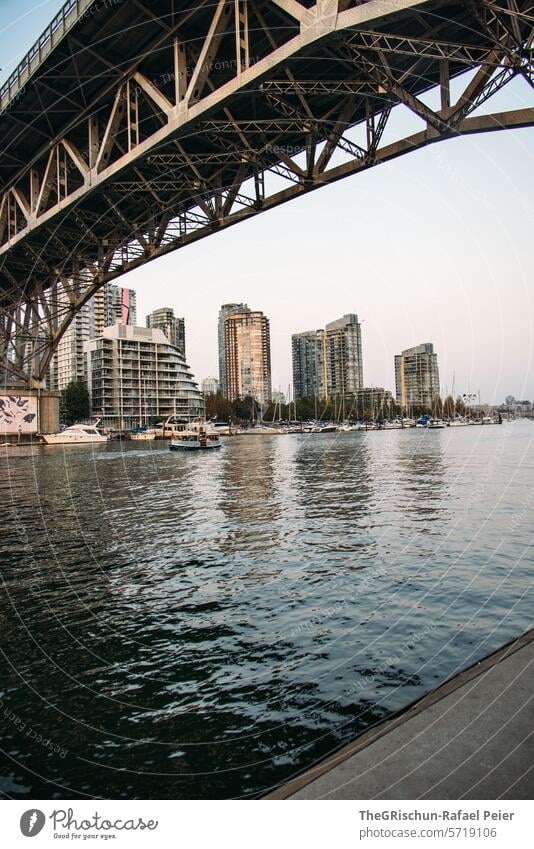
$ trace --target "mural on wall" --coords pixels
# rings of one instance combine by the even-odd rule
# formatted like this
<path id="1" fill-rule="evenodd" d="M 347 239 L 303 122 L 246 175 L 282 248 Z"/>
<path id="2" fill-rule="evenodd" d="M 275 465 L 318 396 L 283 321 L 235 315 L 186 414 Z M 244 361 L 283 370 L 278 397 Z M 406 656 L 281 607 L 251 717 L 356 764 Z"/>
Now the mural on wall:
<path id="1" fill-rule="evenodd" d="M 28 434 L 37 432 L 37 398 L 24 396 L 0 396 L 0 433 L 9 434 L 16 434 L 21 433 Z"/>

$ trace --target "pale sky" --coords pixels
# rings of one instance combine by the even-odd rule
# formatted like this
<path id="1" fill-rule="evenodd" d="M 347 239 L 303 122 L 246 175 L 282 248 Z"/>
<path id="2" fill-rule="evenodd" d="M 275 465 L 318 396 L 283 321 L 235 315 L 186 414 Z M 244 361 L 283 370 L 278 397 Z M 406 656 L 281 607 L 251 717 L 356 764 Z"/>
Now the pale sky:
<path id="1" fill-rule="evenodd" d="M 180 250 L 122 278 L 119 283 L 136 289 L 140 324 L 148 311 L 168 305 L 186 320 L 188 359 L 198 379 L 217 374 L 217 314 L 221 303 L 243 301 L 267 314 L 271 321 L 273 386 L 286 391 L 291 379 L 291 333 L 320 327 L 349 311 L 359 314 L 362 325 L 365 384 L 394 389 L 393 357 L 403 349 L 424 342 L 433 342 L 438 353 L 442 388 L 450 391 L 454 380 L 456 393 L 481 392 L 482 401 L 502 401 L 507 394 L 534 400 L 534 129 L 528 128 L 442 142 L 308 195 Z M 62 4 L 55 0 L 0 0 L 0 82 L 7 76 Z M 520 79 L 489 102 L 484 112 L 532 105 L 532 93 Z M 397 117 L 384 142 L 420 129 L 417 119 Z"/>

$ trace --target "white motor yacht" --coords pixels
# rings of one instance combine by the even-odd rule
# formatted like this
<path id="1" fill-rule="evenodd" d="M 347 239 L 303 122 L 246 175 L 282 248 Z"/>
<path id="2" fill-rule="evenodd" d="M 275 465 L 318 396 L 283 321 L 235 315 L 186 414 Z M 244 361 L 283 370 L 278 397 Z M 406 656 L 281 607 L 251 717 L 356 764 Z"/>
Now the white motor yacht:
<path id="1" fill-rule="evenodd" d="M 83 424 L 76 424 L 68 427 L 60 433 L 43 435 L 44 442 L 49 445 L 58 444 L 80 444 L 103 443 L 107 442 L 109 437 L 101 433 L 98 429 L 98 422 L 94 424 L 87 425 Z"/>

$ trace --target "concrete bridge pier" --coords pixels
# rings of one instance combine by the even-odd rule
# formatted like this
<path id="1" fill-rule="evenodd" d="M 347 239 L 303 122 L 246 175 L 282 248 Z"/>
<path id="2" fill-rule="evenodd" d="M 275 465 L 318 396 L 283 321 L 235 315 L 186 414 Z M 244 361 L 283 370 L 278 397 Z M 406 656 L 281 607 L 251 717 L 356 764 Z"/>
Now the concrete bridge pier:
<path id="1" fill-rule="evenodd" d="M 42 434 L 59 432 L 60 392 L 47 390 L 44 385 L 35 382 L 32 386 L 21 384 L 10 384 L 0 387 L 0 441 L 11 442 L 23 441 L 28 442 L 35 441 Z"/>

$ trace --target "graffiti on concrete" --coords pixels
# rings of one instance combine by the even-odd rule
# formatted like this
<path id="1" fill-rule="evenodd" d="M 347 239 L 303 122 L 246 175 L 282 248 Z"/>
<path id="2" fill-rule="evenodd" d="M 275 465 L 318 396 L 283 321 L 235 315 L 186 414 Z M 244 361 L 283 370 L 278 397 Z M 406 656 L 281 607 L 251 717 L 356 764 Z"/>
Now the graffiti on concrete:
<path id="1" fill-rule="evenodd" d="M 25 396 L 0 396 L 0 432 L 7 434 L 26 433 L 35 433 L 37 428 L 37 398 Z"/>

